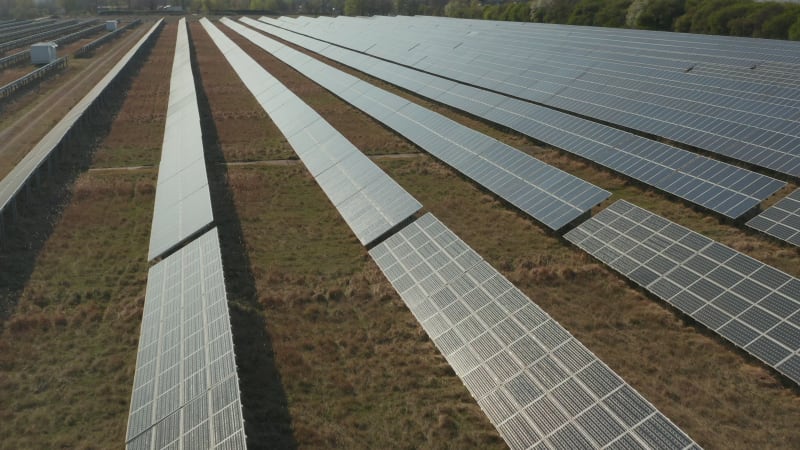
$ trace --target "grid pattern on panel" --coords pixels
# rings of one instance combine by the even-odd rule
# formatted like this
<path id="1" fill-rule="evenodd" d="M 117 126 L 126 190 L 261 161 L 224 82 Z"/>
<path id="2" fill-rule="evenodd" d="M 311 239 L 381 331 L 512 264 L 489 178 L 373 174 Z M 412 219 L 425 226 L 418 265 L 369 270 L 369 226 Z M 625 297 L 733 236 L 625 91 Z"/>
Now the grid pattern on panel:
<path id="1" fill-rule="evenodd" d="M 541 63 L 543 68 L 557 67 L 603 73 L 610 72 L 627 81 L 660 81 L 672 88 L 702 87 L 714 92 L 742 98 L 758 97 L 791 100 L 800 98 L 797 86 L 799 61 L 797 43 L 777 40 L 758 40 L 718 36 L 683 34 L 679 36 L 669 33 L 647 31 L 545 24 L 495 22 L 425 16 L 403 17 L 372 16 L 370 25 L 380 25 L 370 28 L 359 19 L 341 16 L 335 19 L 321 16 L 315 19 L 281 17 L 279 20 L 305 27 L 315 21 L 346 34 L 353 44 L 358 43 L 354 33 L 348 33 L 348 26 L 364 37 L 357 45 L 359 51 L 369 51 L 375 44 L 378 28 L 397 36 L 400 41 L 386 41 L 381 45 L 394 47 L 405 53 L 414 45 L 427 45 L 407 31 L 412 30 L 439 44 L 473 50 L 501 49 L 510 54 L 523 52 L 528 59 Z M 494 61 L 489 54 L 487 63 Z M 764 89 L 769 84 L 773 89 Z"/>
<path id="2" fill-rule="evenodd" d="M 552 229 L 557 231 L 609 197 L 610 193 L 534 158 L 514 148 L 400 97 L 381 89 L 283 45 L 235 22 L 226 19 L 222 22 L 343 99 L 402 135 L 439 159 Z M 267 25 L 244 17 L 244 23 L 263 29 Z"/>
<path id="3" fill-rule="evenodd" d="M 244 17 L 243 22 L 334 60 L 418 94 L 522 133 L 535 139 L 579 156 L 691 202 L 732 218 L 737 218 L 756 207 L 762 201 L 785 185 L 785 183 L 760 174 L 604 125 L 520 100 L 459 83 L 340 47 L 320 44 L 322 42 L 288 30 L 302 31 L 297 27 L 275 19 L 261 18 L 262 24 Z M 505 183 L 505 189 L 513 189 L 513 183 Z M 463 164 L 471 162 L 455 160 Z M 332 39 L 327 35 L 320 38 Z"/>
<path id="4" fill-rule="evenodd" d="M 796 79 L 786 88 L 775 88 L 771 82 L 756 82 L 751 91 L 742 86 L 724 93 L 717 92 L 717 83 L 689 88 L 674 85 L 675 78 L 691 84 L 696 78 L 686 70 L 694 67 L 695 62 L 668 69 L 654 77 L 634 78 L 641 71 L 635 61 L 653 50 L 616 51 L 623 56 L 622 66 L 610 71 L 601 70 L 606 61 L 591 61 L 596 49 L 580 49 L 575 54 L 563 40 L 548 54 L 540 54 L 536 44 L 543 39 L 523 34 L 513 36 L 501 28 L 474 30 L 466 21 L 389 18 L 374 20 L 340 18 L 335 20 L 317 20 L 325 26 L 319 34 L 342 40 L 356 50 L 479 87 L 662 137 L 794 176 L 800 175 L 800 134 L 792 118 L 797 116 L 800 105 Z M 769 97 L 777 90 L 781 91 L 777 96 Z M 639 40 L 632 36 L 630 43 Z M 797 72 L 797 64 L 790 66 Z"/>
<path id="5" fill-rule="evenodd" d="M 362 153 L 311 108 L 265 70 L 206 19 L 200 22 L 239 76 L 289 142 L 306 167 L 362 244 L 368 245 L 414 214 L 421 208 L 421 204 Z"/>
<path id="6" fill-rule="evenodd" d="M 196 448 L 245 449 L 244 424 L 218 237 L 215 227 L 151 268 L 149 272 L 127 432 L 126 444 L 129 449 Z"/>
<path id="7" fill-rule="evenodd" d="M 180 18 L 170 83 L 170 93 L 157 183 L 148 259 L 152 260 L 203 229 L 214 221 L 204 157 L 204 152 L 199 113 L 190 58 L 189 42 L 185 19 Z"/>
<path id="8" fill-rule="evenodd" d="M 535 54 L 540 58 L 558 56 L 557 62 L 583 55 L 584 62 L 574 62 L 572 66 L 593 69 L 611 67 L 642 70 L 647 76 L 640 79 L 657 79 L 673 71 L 669 86 L 674 87 L 698 85 L 715 88 L 715 92 L 731 93 L 738 86 L 744 94 L 752 93 L 761 84 L 771 83 L 782 87 L 796 84 L 800 77 L 797 72 L 800 61 L 798 57 L 798 44 L 773 40 L 758 40 L 721 36 L 683 34 L 679 36 L 661 32 L 555 25 L 528 26 L 520 24 L 512 25 L 417 16 L 396 20 L 411 26 L 417 25 L 447 27 L 456 24 L 463 30 L 484 34 L 475 45 L 492 46 L 502 39 L 505 46 Z M 789 98 L 798 98 L 791 95 L 791 89 L 775 89 L 767 93 L 773 96 L 780 93 Z M 698 71 L 706 73 L 698 76 Z M 684 71 L 691 67 L 690 73 Z M 453 39 L 458 35 L 450 34 Z"/>
<path id="9" fill-rule="evenodd" d="M 748 226 L 763 232 L 794 245 L 800 247 L 800 189 L 794 191 L 789 195 L 746 223 Z"/>
<path id="10" fill-rule="evenodd" d="M 565 235 L 567 239 L 658 297 L 664 300 L 796 382 L 800 381 L 800 280 L 675 223 L 621 199 Z"/>
<path id="11" fill-rule="evenodd" d="M 629 445 L 640 448 L 688 448 L 696 444 L 564 329 L 431 214 L 427 214 L 370 250 L 372 257 L 510 447 L 514 449 L 525 449 L 537 446 L 566 449 Z"/>
<path id="12" fill-rule="evenodd" d="M 688 97 L 692 90 L 706 88 L 712 92 L 724 95 L 703 98 L 713 106 L 724 105 L 741 109 L 742 105 L 734 102 L 719 102 L 725 100 L 758 98 L 754 93 L 762 90 L 762 102 L 771 98 L 797 99 L 797 95 L 798 67 L 798 44 L 763 40 L 687 35 L 677 37 L 640 30 L 611 31 L 594 28 L 579 28 L 567 26 L 500 27 L 457 20 L 403 19 L 390 20 L 406 27 L 436 27 L 435 38 L 440 42 L 447 40 L 458 42 L 465 41 L 465 31 L 482 34 L 481 39 L 464 42 L 470 50 L 481 51 L 499 47 L 512 54 L 529 56 L 530 60 L 539 62 L 554 75 L 554 68 L 585 71 L 589 80 L 610 81 L 609 86 L 618 88 L 639 89 L 648 94 L 658 94 L 678 99 L 701 101 Z M 658 87 L 659 80 L 664 88 L 675 89 L 674 93 Z M 764 90 L 764 85 L 773 85 L 773 90 Z M 613 75 L 619 76 L 619 80 L 606 80 Z M 699 43 L 710 38 L 717 42 Z"/>

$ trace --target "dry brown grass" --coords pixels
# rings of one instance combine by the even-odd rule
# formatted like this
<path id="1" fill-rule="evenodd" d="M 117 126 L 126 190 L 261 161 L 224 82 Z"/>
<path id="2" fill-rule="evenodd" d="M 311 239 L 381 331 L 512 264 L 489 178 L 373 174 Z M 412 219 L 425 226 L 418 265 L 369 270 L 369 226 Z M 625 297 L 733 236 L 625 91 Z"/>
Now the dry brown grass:
<path id="1" fill-rule="evenodd" d="M 82 174 L 70 189 L 72 198 L 60 216 L 31 218 L 24 220 L 57 220 L 35 259 L 35 264 L 19 297 L 0 299 L 15 305 L 0 334 L 0 448 L 120 448 L 125 436 L 147 273 L 146 253 L 157 172 L 151 169 L 132 172 L 93 172 Z M 127 135 L 133 147 L 145 145 L 149 135 L 135 132 L 138 123 L 116 123 L 116 131 Z M 151 86 L 135 83 L 125 101 L 129 103 L 148 96 Z M 169 48 L 169 26 L 156 45 L 155 58 L 161 48 Z M 145 79 L 161 65 L 146 63 L 141 73 Z M 153 165 L 158 155 L 150 152 L 150 160 L 139 158 L 142 163 Z M 114 158 L 127 159 L 126 148 L 119 148 Z M 175 28 L 173 24 L 170 45 L 174 47 Z"/>
<path id="2" fill-rule="evenodd" d="M 499 436 L 386 281 L 302 165 L 228 167 L 228 176 L 254 277 L 259 305 L 253 312 L 262 313 L 290 414 L 293 438 L 300 448 L 344 447 L 349 448 L 488 448 L 503 445 Z M 192 29 L 199 61 L 216 61 L 216 66 L 228 67 L 200 27 Z M 223 149 L 226 145 L 227 119 L 218 120 L 213 86 L 207 91 Z M 376 126 L 374 139 L 394 143 L 398 139 Z M 246 135 L 253 132 L 248 121 L 237 122 L 236 131 Z M 407 153 L 408 143 L 396 149 L 388 148 L 388 153 Z M 310 85 L 300 91 L 329 96 Z M 215 78 L 203 76 L 205 86 L 214 82 Z M 236 353 L 240 360 L 249 358 L 247 354 Z M 343 115 L 339 121 L 351 120 L 351 115 Z M 341 105 L 333 105 L 339 112 L 347 109 Z"/>
<path id="3" fill-rule="evenodd" d="M 73 200 L 37 258 L 36 266 L 12 316 L 8 319 L 0 336 L 0 422 L 0 448 L 113 448 L 119 446 L 125 432 L 143 301 L 147 267 L 145 258 L 153 196 L 154 172 L 133 174 L 93 174 L 82 177 L 76 185 Z"/>
<path id="4" fill-rule="evenodd" d="M 190 29 L 193 42 L 198 49 L 197 58 L 204 84 L 205 92 L 209 100 L 211 111 L 218 129 L 219 139 L 225 160 L 229 162 L 290 159 L 297 158 L 288 143 L 255 99 L 243 85 L 231 67 L 215 53 L 208 51 L 217 49 L 199 24 L 193 22 Z"/>
<path id="5" fill-rule="evenodd" d="M 274 57 L 223 25 L 217 27 L 247 52 L 281 82 L 299 96 L 365 154 L 372 155 L 417 153 L 418 149 L 399 135 L 387 131 L 385 127 L 357 109 L 342 101 L 332 94 L 303 76 Z"/>
<path id="6" fill-rule="evenodd" d="M 287 400 L 295 440 L 300 448 L 489 448 L 500 444 L 499 437 L 383 276 L 371 262 L 361 246 L 302 167 L 294 166 L 230 168 L 229 177 L 253 269 L 259 300 Z M 249 358 L 246 354 L 237 353 L 237 358 Z"/>
<path id="7" fill-rule="evenodd" d="M 278 437 L 274 440 L 250 441 L 253 446 L 292 441 L 300 448 L 501 448 L 504 444 L 471 397 L 304 168 L 300 165 L 228 166 L 227 183 L 233 193 L 234 214 L 217 218 L 222 229 L 237 221 L 254 289 L 250 300 L 249 286 L 229 285 L 235 336 L 266 336 L 267 347 L 237 345 L 241 379 L 260 401 L 245 398 L 250 438 Z M 784 387 L 774 373 L 630 285 L 619 276 L 427 156 L 407 159 L 381 159 L 378 163 L 431 211 L 688 433 L 707 448 L 793 448 L 800 440 L 798 391 Z M 13 315 L 3 324 L 0 351 L 0 448 L 116 448 L 124 439 L 147 270 L 145 258 L 156 175 L 154 168 L 130 172 L 93 172 L 80 178 L 74 187 L 72 201 L 46 241 Z M 439 111 L 614 192 L 614 199 L 625 198 L 796 275 L 800 274 L 797 252 L 575 159 L 436 105 Z M 200 27 L 192 24 L 192 35 L 222 153 L 227 161 L 285 159 L 293 154 Z M 161 35 L 150 61 L 132 87 L 126 104 L 96 160 L 98 165 L 156 165 L 164 115 L 157 110 L 165 91 L 141 80 L 158 80 L 174 44 L 174 21 Z M 242 46 L 361 147 L 372 153 L 409 153 L 417 149 L 251 46 Z M 262 433 L 285 408 L 291 420 L 285 427 Z M 266 381 L 251 361 L 265 358 L 275 366 Z M 235 328 L 243 323 L 262 328 Z"/>
<path id="8" fill-rule="evenodd" d="M 129 89 L 137 95 L 128 95 L 116 117 L 107 136 L 94 154 L 93 167 L 100 168 L 151 165 L 158 162 L 162 145 L 170 88 L 170 81 L 177 29 L 177 24 L 169 24 L 161 31 L 162 35 L 149 55 L 147 69 L 140 72 Z M 139 27 L 147 27 L 146 24 Z"/>

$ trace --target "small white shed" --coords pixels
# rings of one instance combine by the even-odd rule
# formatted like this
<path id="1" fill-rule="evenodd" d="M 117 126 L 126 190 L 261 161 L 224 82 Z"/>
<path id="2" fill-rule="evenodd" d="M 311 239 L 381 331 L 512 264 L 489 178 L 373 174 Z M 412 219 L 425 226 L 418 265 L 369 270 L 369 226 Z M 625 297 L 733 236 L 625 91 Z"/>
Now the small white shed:
<path id="1" fill-rule="evenodd" d="M 32 45 L 30 52 L 32 64 L 48 64 L 57 59 L 56 51 L 57 45 L 55 42 L 40 42 Z"/>
<path id="2" fill-rule="evenodd" d="M 116 20 L 107 20 L 109 21 L 105 21 L 105 27 L 107 31 L 114 31 L 116 30 L 118 25 L 118 21 Z"/>

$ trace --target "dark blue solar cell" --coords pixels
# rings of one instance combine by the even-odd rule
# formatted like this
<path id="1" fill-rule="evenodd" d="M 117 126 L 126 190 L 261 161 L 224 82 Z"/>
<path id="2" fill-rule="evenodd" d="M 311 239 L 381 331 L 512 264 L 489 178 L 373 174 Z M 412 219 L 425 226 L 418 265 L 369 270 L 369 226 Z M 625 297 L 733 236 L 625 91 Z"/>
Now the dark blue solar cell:
<path id="1" fill-rule="evenodd" d="M 744 347 L 760 335 L 760 333 L 742 322 L 738 320 L 732 320 L 718 330 L 719 333 L 740 347 Z"/>
<path id="2" fill-rule="evenodd" d="M 773 366 L 777 364 L 791 354 L 789 350 L 780 345 L 776 342 L 766 337 L 762 337 L 757 339 L 747 346 L 746 349 L 759 358 Z"/>

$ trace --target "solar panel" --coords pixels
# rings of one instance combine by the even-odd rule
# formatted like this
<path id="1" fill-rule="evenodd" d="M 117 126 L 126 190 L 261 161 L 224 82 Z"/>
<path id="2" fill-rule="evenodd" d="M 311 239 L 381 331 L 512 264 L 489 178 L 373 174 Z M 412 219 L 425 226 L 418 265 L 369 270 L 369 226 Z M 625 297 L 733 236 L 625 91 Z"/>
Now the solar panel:
<path id="1" fill-rule="evenodd" d="M 786 184 L 759 174 L 603 125 L 519 100 L 444 79 L 338 47 L 315 47 L 320 54 L 411 91 L 522 133 L 536 139 L 587 159 L 674 195 L 732 218 L 737 218 L 757 207 L 759 203 Z M 244 22 L 306 48 L 313 48 L 316 40 L 274 27 L 269 27 L 244 17 Z M 282 25 L 279 21 L 261 18 L 268 23 Z"/>
<path id="2" fill-rule="evenodd" d="M 179 22 L 170 86 L 170 93 L 157 183 L 148 259 L 151 260 L 163 254 L 191 236 L 195 235 L 214 222 L 204 156 L 201 126 L 190 56 L 189 42 L 185 19 L 181 18 Z"/>
<path id="3" fill-rule="evenodd" d="M 66 35 L 72 32 L 89 26 L 98 22 L 98 19 L 90 19 L 77 23 L 77 20 L 71 20 L 52 25 L 36 30 L 30 30 L 22 33 L 23 35 L 13 39 L 4 39 L 0 38 L 0 53 L 5 53 L 10 50 L 20 48 L 38 42 L 51 41 L 60 36 Z"/>
<path id="4" fill-rule="evenodd" d="M 88 93 L 50 130 L 0 182 L 0 215 L 13 205 L 16 198 L 33 176 L 49 159 L 66 135 L 112 82 L 137 54 L 141 52 L 157 35 L 156 31 L 163 25 L 163 20 L 159 19 L 143 36 L 109 71 L 95 86 L 92 90 Z"/>
<path id="5" fill-rule="evenodd" d="M 795 382 L 800 383 L 799 358 L 800 344 L 800 280 L 704 236 L 623 200 L 619 200 L 565 235 L 567 239 L 636 283 L 777 370 Z"/>
<path id="6" fill-rule="evenodd" d="M 693 81 L 698 84 L 705 82 L 712 88 L 732 87 L 724 81 L 735 81 L 742 89 L 739 95 L 757 92 L 756 86 L 768 84 L 781 88 L 762 92 L 769 97 L 779 97 L 796 90 L 781 87 L 797 86 L 797 44 L 775 40 L 759 40 L 714 36 L 663 33 L 649 31 L 583 27 L 579 28 L 559 25 L 502 26 L 463 20 L 441 20 L 418 16 L 414 18 L 390 19 L 389 23 L 397 22 L 406 27 L 429 27 L 440 42 L 455 41 L 471 48 L 492 48 L 500 43 L 511 55 L 524 50 L 548 63 L 559 62 L 568 57 L 584 58 L 573 65 L 592 69 L 607 64 L 625 65 L 629 72 L 640 71 L 649 75 L 661 73 L 669 83 Z M 469 30 L 470 35 L 480 35 L 481 39 L 460 43 L 459 38 L 467 36 L 464 30 Z M 713 75 L 713 83 L 705 80 Z M 386 29 L 387 22 L 381 24 Z"/>
<path id="7" fill-rule="evenodd" d="M 509 146 L 436 113 L 340 71 L 272 40 L 229 19 L 223 19 L 222 22 L 329 90 L 399 133 L 425 150 L 555 231 L 562 228 L 610 196 L 610 193 L 567 173 L 546 164 Z M 264 26 L 248 18 L 247 23 Z"/>
<path id="8" fill-rule="evenodd" d="M 731 89 L 723 95 L 715 91 L 716 85 L 687 88 L 672 85 L 672 79 L 690 77 L 681 63 L 660 77 L 631 80 L 626 75 L 637 70 L 626 67 L 617 68 L 623 75 L 596 70 L 591 58 L 596 48 L 572 50 L 570 39 L 564 39 L 548 54 L 538 54 L 537 42 L 544 39 L 522 35 L 515 38 L 499 28 L 471 34 L 462 21 L 440 20 L 434 26 L 423 19 L 390 19 L 370 20 L 342 18 L 335 21 L 308 22 L 302 32 L 382 58 L 464 83 L 604 121 L 622 127 L 662 137 L 794 176 L 800 175 L 800 136 L 790 117 L 795 117 L 800 106 L 796 78 L 790 90 L 775 98 L 764 97 L 773 89 L 772 84 L 760 83 L 743 99 L 745 88 Z M 611 47 L 606 54 L 616 55 L 630 65 L 656 51 L 649 49 L 630 53 Z M 629 46 L 638 39 L 632 36 L 625 44 Z M 704 54 L 703 60 L 714 59 Z M 797 72 L 798 65 L 789 65 Z"/>
<path id="9" fill-rule="evenodd" d="M 508 444 L 512 449 L 600 447 L 627 444 L 635 448 L 698 448 L 695 443 L 585 347 L 431 214 L 426 214 L 369 251 L 371 256 Z"/>
<path id="10" fill-rule="evenodd" d="M 56 22 L 54 21 L 47 21 L 42 23 L 38 23 L 34 26 L 13 27 L 12 29 L 4 29 L 0 30 L 0 43 L 4 43 L 12 40 L 30 35 L 32 35 L 57 28 L 76 24 L 78 21 L 74 19 Z"/>
<path id="11" fill-rule="evenodd" d="M 612 62 L 647 71 L 694 68 L 689 72 L 673 72 L 680 79 L 700 78 L 695 76 L 695 70 L 703 70 L 743 80 L 766 81 L 776 84 L 796 84 L 798 77 L 797 70 L 800 60 L 797 56 L 797 44 L 778 40 L 759 40 L 722 36 L 682 34 L 677 36 L 673 33 L 613 28 L 579 27 L 551 24 L 509 24 L 505 22 L 490 22 L 418 16 L 391 18 L 382 24 L 398 22 L 408 27 L 421 26 L 436 27 L 436 31 L 446 30 L 450 31 L 467 30 L 472 34 L 480 34 L 482 39 L 472 43 L 487 48 L 502 40 L 506 46 L 523 48 L 540 55 L 549 56 L 559 51 L 561 55 L 582 55 L 585 59 L 584 63 Z M 388 19 L 380 16 L 374 19 L 378 21 Z M 452 39 L 457 39 L 456 35 L 450 34 Z"/>
<path id="12" fill-rule="evenodd" d="M 747 222 L 748 226 L 768 234 L 776 238 L 800 247 L 800 189 L 794 191 L 789 195 Z"/>
<path id="13" fill-rule="evenodd" d="M 367 246 L 413 215 L 422 205 L 362 153 L 311 108 L 265 70 L 206 19 L 202 19 L 201 23 L 233 68 L 291 145 L 311 174 L 363 245 Z"/>
<path id="14" fill-rule="evenodd" d="M 127 449 L 206 448 L 245 449 L 246 445 L 240 395 L 218 237 L 214 228 L 152 267 L 149 271 L 126 441 Z"/>

